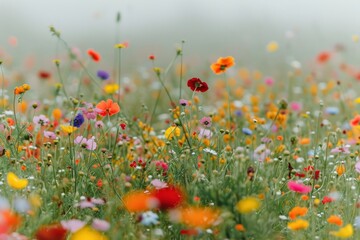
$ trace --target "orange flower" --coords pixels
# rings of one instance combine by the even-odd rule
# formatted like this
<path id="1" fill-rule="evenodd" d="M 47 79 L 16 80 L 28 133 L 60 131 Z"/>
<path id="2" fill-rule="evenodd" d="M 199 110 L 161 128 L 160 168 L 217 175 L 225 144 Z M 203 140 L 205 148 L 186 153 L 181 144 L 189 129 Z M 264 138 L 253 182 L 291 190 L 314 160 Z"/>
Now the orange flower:
<path id="1" fill-rule="evenodd" d="M 306 207 L 299 207 L 297 206 L 293 208 L 289 213 L 289 218 L 293 220 L 297 217 L 300 216 L 305 216 L 307 214 L 308 210 Z"/>
<path id="2" fill-rule="evenodd" d="M 236 230 L 239 231 L 244 232 L 245 230 L 244 226 L 241 224 L 236 224 L 235 227 Z"/>
<path id="3" fill-rule="evenodd" d="M 231 67 L 236 64 L 235 63 L 234 58 L 230 56 L 226 57 L 220 57 L 217 61 L 217 62 L 211 65 L 211 68 L 215 74 L 220 74 L 226 71 L 226 69 Z"/>
<path id="4" fill-rule="evenodd" d="M 218 219 L 220 215 L 220 211 L 207 207 L 186 207 L 188 208 L 184 208 L 176 210 L 170 213 L 170 215 L 172 220 L 178 221 L 190 227 L 200 228 L 205 229 L 210 227 L 215 224 L 215 223 Z"/>
<path id="5" fill-rule="evenodd" d="M 99 115 L 104 116 L 108 115 L 111 116 L 119 112 L 120 110 L 120 108 L 118 104 L 113 102 L 111 99 L 107 99 L 107 101 L 102 101 L 96 105 L 96 108 L 100 110 Z"/>
<path id="6" fill-rule="evenodd" d="M 331 215 L 327 220 L 328 223 L 333 224 L 340 226 L 342 226 L 343 222 L 341 218 L 340 217 L 335 215 Z"/>
<path id="7" fill-rule="evenodd" d="M 331 57 L 331 54 L 328 52 L 324 51 L 324 52 L 319 53 L 317 57 L 317 61 L 319 64 L 323 64 L 329 61 Z"/>
<path id="8" fill-rule="evenodd" d="M 12 212 L 9 210 L 1 210 L 0 213 L 0 220 L 1 218 L 0 225 L 0 234 L 10 233 L 11 232 L 18 228 L 21 222 L 21 217 L 16 214 Z"/>
<path id="9" fill-rule="evenodd" d="M 123 203 L 124 203 L 126 209 L 130 212 L 141 212 L 149 210 L 152 206 L 151 205 L 152 196 L 151 194 L 147 194 L 143 192 L 137 191 L 133 192 L 131 192 L 125 195 L 123 199 Z"/>
<path id="10" fill-rule="evenodd" d="M 338 165 L 336 168 L 336 171 L 338 175 L 339 176 L 343 175 L 345 173 L 346 169 L 344 164 L 340 164 L 342 165 Z"/>

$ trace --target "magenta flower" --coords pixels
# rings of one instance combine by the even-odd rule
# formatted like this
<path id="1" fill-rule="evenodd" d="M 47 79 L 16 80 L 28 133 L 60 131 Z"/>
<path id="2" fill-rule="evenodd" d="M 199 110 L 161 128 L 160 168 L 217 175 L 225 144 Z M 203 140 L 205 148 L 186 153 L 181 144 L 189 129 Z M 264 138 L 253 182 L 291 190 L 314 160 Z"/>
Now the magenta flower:
<path id="1" fill-rule="evenodd" d="M 264 80 L 265 84 L 269 86 L 272 86 L 274 83 L 274 79 L 271 77 L 266 77 Z"/>
<path id="2" fill-rule="evenodd" d="M 188 100 L 182 99 L 180 99 L 179 102 L 180 105 L 184 106 L 188 106 Z"/>
<path id="3" fill-rule="evenodd" d="M 295 111 L 296 112 L 300 112 L 302 110 L 302 106 L 301 103 L 297 102 L 291 102 L 290 105 L 291 110 Z"/>
<path id="4" fill-rule="evenodd" d="M 292 191 L 303 194 L 309 193 L 310 192 L 312 188 L 311 186 L 307 186 L 301 183 L 299 183 L 295 181 L 289 181 L 288 184 L 288 188 Z"/>

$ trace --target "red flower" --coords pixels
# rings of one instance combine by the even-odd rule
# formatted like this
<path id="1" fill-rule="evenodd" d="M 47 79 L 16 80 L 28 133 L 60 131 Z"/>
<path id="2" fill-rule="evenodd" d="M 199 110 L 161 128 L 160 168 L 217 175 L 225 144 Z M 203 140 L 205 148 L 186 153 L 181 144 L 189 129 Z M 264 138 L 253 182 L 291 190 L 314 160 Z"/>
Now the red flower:
<path id="1" fill-rule="evenodd" d="M 109 99 L 105 102 L 104 100 L 97 104 L 96 107 L 99 111 L 98 115 L 104 116 L 108 115 L 111 116 L 119 112 L 120 110 L 120 108 L 118 104 L 113 102 L 111 99 Z"/>
<path id="2" fill-rule="evenodd" d="M 333 202 L 333 199 L 327 196 L 325 196 L 322 201 L 323 204 L 329 203 Z"/>
<path id="3" fill-rule="evenodd" d="M 54 224 L 52 225 L 48 225 L 40 227 L 36 233 L 36 239 L 39 240 L 66 240 L 67 230 L 62 227 L 61 224 Z"/>
<path id="4" fill-rule="evenodd" d="M 89 49 L 87 52 L 89 56 L 94 60 L 92 61 L 99 62 L 101 58 L 100 54 L 93 50 L 94 49 Z"/>
<path id="5" fill-rule="evenodd" d="M 208 86 L 206 82 L 202 82 L 199 78 L 192 78 L 188 80 L 187 85 L 192 91 L 202 92 L 206 92 L 208 90 Z"/>
<path id="6" fill-rule="evenodd" d="M 185 199 L 185 198 L 184 194 L 180 188 L 173 186 L 169 186 L 169 187 L 158 189 L 153 192 L 152 195 L 155 198 L 159 201 L 159 206 L 157 206 L 161 209 L 170 209 L 179 206 Z"/>
<path id="7" fill-rule="evenodd" d="M 319 53 L 317 57 L 317 61 L 319 64 L 323 64 L 329 61 L 331 57 L 331 54 L 328 52 L 324 51 L 324 52 Z"/>
<path id="8" fill-rule="evenodd" d="M 38 73 L 38 77 L 41 79 L 47 79 L 51 77 L 51 73 L 46 71 L 39 71 Z"/>

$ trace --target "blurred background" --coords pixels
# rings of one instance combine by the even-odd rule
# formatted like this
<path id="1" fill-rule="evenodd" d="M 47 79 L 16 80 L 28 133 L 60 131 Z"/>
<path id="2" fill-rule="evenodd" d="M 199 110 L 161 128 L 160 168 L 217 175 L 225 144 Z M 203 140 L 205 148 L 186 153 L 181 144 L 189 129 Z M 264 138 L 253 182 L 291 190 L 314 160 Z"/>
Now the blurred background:
<path id="1" fill-rule="evenodd" d="M 133 71 L 134 68 L 148 63 L 148 56 L 153 53 L 157 58 L 158 64 L 166 66 L 171 60 L 182 40 L 185 40 L 184 53 L 185 62 L 194 67 L 208 68 L 209 64 L 221 56 L 233 55 L 239 66 L 268 69 L 273 72 L 276 65 L 290 64 L 294 59 L 304 64 L 312 62 L 320 51 L 332 51 L 337 47 L 345 50 L 343 53 L 349 62 L 356 63 L 358 44 L 352 40 L 353 35 L 360 34 L 360 2 L 356 0 L 337 1 L 333 0 L 226 0 L 222 1 L 210 0 L 65 0 L 58 1 L 53 0 L 0 0 L 0 51 L 10 54 L 15 63 L 23 64 L 31 58 L 37 68 L 53 64 L 51 62 L 59 53 L 65 51 L 49 31 L 50 24 L 57 28 L 70 46 L 79 48 L 83 53 L 90 47 L 100 52 L 104 60 L 100 63 L 105 66 L 113 63 L 114 44 L 118 42 L 129 42 L 129 48 L 124 51 L 125 65 L 124 71 Z M 278 42 L 278 51 L 272 54 L 266 51 L 266 45 L 272 41 Z M 116 20 L 117 11 L 121 13 L 121 21 L 117 25 Z"/>

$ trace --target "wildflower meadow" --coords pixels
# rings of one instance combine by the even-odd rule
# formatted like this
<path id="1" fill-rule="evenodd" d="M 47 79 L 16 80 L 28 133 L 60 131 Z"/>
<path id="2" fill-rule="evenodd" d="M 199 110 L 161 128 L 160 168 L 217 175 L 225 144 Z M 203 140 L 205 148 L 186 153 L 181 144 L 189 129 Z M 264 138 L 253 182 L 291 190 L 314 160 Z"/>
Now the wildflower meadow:
<path id="1" fill-rule="evenodd" d="M 0 239 L 75 240 L 140 239 L 232 239 L 236 240 L 287 239 L 360 239 L 360 97 L 359 90 L 360 71 L 358 67 L 348 62 L 341 47 L 321 49 L 305 62 L 295 61 L 279 67 L 276 75 L 269 75 L 261 66 L 249 67 L 240 52 L 203 60 L 202 64 L 194 68 L 187 62 L 186 41 L 179 40 L 168 65 L 159 65 L 158 61 L 162 56 L 155 53 L 144 53 L 141 60 L 147 64 L 127 78 L 123 75 L 126 50 L 132 47 L 130 42 L 115 42 L 112 46 L 115 58 L 106 60 L 98 49 L 74 48 L 54 25 L 48 31 L 58 45 L 57 58 L 49 59 L 49 67 L 36 70 L 36 81 L 29 81 L 23 66 L 15 64 L 7 51 L 0 51 Z M 270 39 L 263 49 L 270 60 L 282 46 Z M 359 44 L 359 37 L 354 34 L 351 44 Z"/>

